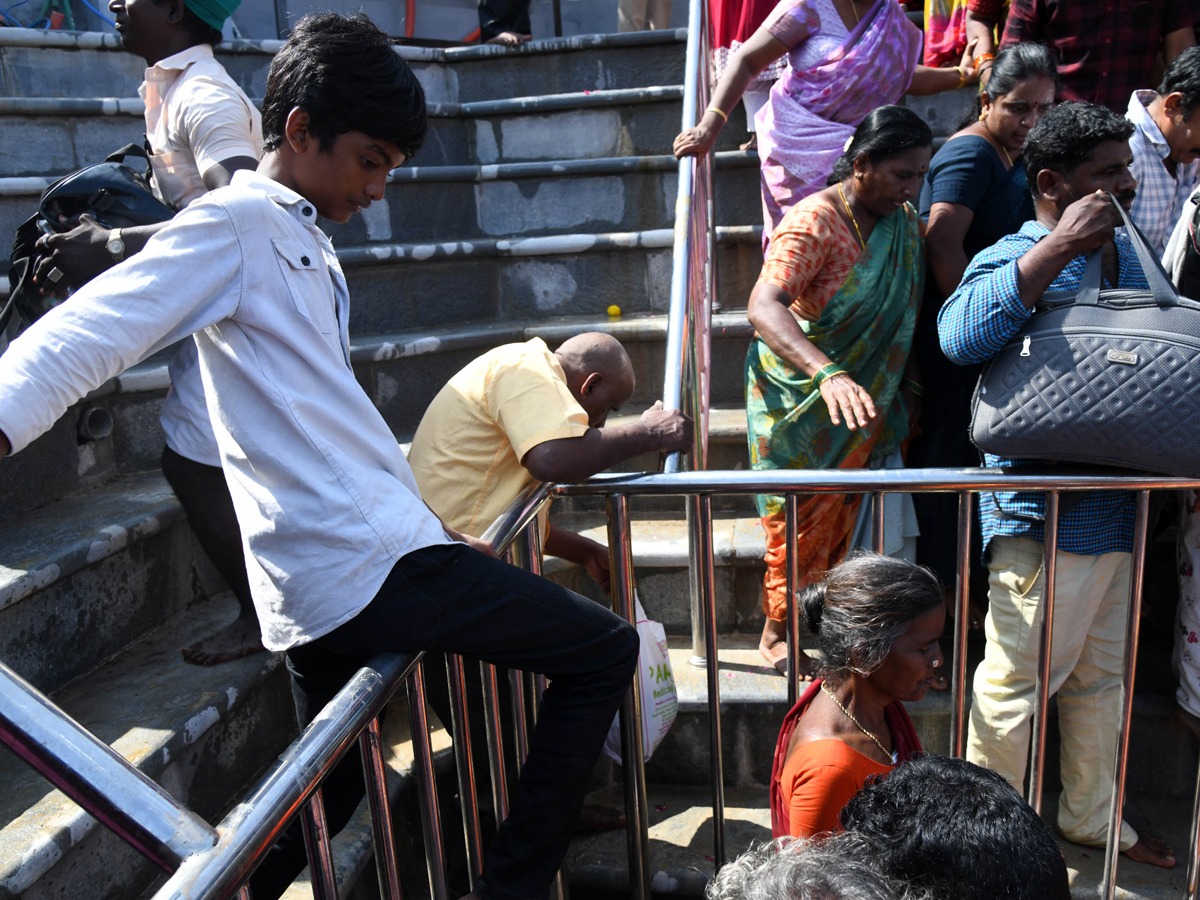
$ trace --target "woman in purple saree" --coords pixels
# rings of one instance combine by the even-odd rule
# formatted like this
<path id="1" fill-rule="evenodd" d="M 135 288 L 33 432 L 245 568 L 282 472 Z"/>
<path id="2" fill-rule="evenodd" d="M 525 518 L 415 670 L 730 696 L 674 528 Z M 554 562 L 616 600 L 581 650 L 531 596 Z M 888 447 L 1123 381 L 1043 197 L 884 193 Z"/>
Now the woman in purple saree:
<path id="1" fill-rule="evenodd" d="M 919 65 L 922 36 L 895 0 L 783 0 L 731 60 L 714 91 L 712 101 L 697 125 L 680 133 L 674 143 L 675 156 L 702 155 L 712 147 L 729 114 L 754 77 L 785 52 L 789 65 L 755 120 L 761 166 L 764 215 L 764 249 L 784 213 L 802 199 L 824 187 L 832 168 L 858 124 L 876 107 L 896 103 L 905 93 L 931 94 L 976 82 L 969 46 L 961 66 L 940 70 Z"/>

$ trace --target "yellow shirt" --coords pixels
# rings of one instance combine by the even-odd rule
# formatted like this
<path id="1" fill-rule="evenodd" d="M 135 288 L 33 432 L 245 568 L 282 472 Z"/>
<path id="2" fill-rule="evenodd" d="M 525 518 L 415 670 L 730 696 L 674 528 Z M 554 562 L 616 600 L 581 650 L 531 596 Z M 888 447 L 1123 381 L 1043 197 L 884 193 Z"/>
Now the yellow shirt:
<path id="1" fill-rule="evenodd" d="M 520 463 L 528 451 L 546 441 L 584 436 L 589 427 L 586 412 L 569 392 L 563 368 L 542 339 L 534 339 L 522 344 L 506 344 L 479 357 L 456 374 L 433 400 L 420 422 L 408 457 L 423 499 L 447 525 L 477 537 L 535 480 Z"/>

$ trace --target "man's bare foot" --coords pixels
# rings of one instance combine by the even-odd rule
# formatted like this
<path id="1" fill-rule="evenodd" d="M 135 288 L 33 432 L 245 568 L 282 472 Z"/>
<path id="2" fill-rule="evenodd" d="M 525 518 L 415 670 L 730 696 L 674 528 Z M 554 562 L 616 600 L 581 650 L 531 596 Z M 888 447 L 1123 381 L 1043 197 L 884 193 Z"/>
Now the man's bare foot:
<path id="1" fill-rule="evenodd" d="M 1161 839 L 1152 835 L 1142 834 L 1133 846 L 1122 852 L 1131 860 L 1164 868 L 1173 868 L 1176 864 L 1176 857 L 1165 842 Z"/>
<path id="2" fill-rule="evenodd" d="M 739 149 L 743 151 L 757 150 L 757 134 L 752 134 L 748 140 L 739 145 Z"/>
<path id="3" fill-rule="evenodd" d="M 483 41 L 486 44 L 493 44 L 505 46 L 518 46 L 531 40 L 531 34 L 522 34 L 511 31 L 503 31 Z"/>
<path id="4" fill-rule="evenodd" d="M 238 616 L 233 622 L 211 635 L 185 647 L 181 650 L 184 660 L 194 665 L 209 666 L 238 659 L 263 650 L 259 625 L 255 618 Z"/>
<path id="5" fill-rule="evenodd" d="M 781 675 L 788 676 L 787 664 L 786 623 L 767 618 L 765 622 L 759 646 L 760 653 Z M 801 649 L 796 662 L 801 681 L 813 681 L 813 662 Z"/>

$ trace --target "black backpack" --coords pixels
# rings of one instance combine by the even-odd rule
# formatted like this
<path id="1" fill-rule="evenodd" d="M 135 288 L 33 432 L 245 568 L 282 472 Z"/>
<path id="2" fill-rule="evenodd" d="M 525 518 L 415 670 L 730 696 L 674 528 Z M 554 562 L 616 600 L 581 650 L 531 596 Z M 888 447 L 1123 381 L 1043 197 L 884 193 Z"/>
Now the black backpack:
<path id="1" fill-rule="evenodd" d="M 8 300 L 0 311 L 0 335 L 16 313 L 29 325 L 59 302 L 59 298 L 42 296 L 32 284 L 32 276 L 39 258 L 35 243 L 42 235 L 64 231 L 59 217 L 75 217 L 88 212 L 105 228 L 121 228 L 162 222 L 172 217 L 175 212 L 154 196 L 148 184 L 149 166 L 145 148 L 131 144 L 109 155 L 103 163 L 89 166 L 63 177 L 46 188 L 40 198 L 37 211 L 17 229 L 10 260 L 9 280 L 10 292 Z M 125 162 L 126 157 L 137 157 L 147 162 L 147 177 L 139 174 Z"/>

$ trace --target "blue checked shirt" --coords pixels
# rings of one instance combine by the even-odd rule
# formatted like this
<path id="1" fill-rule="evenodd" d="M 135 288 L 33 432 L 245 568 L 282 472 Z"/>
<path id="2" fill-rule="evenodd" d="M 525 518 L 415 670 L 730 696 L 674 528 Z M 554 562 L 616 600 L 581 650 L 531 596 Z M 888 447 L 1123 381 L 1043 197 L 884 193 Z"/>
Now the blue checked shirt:
<path id="1" fill-rule="evenodd" d="M 1134 91 L 1130 99 L 1126 117 L 1136 128 L 1128 140 L 1133 158 L 1130 170 L 1137 183 L 1137 193 L 1129 215 L 1145 236 L 1153 252 L 1161 258 L 1169 237 L 1182 214 L 1185 202 L 1200 178 L 1200 162 L 1177 166 L 1173 177 L 1164 163 L 1171 151 L 1166 139 L 1146 108 L 1159 95 L 1153 90 Z"/>
<path id="2" fill-rule="evenodd" d="M 1000 351 L 1032 315 L 1019 298 L 1016 262 L 1050 231 L 1038 221 L 1027 221 L 1016 234 L 1010 235 L 976 255 L 969 265 L 960 284 L 941 309 L 938 319 L 940 344 L 948 359 L 964 366 L 988 361 Z M 1065 494 L 1060 515 L 1059 549 L 1081 555 L 1097 555 L 1116 551 L 1131 552 L 1134 514 L 1133 496 L 1126 492 L 1096 492 L 1084 494 L 1078 502 L 1069 506 L 1074 495 Z M 989 492 L 979 495 L 984 549 L 994 536 L 1018 536 L 1044 541 L 1045 495 L 1031 492 Z M 1127 238 L 1119 232 L 1116 238 L 1119 262 L 1119 288 L 1147 288 L 1143 271 Z M 1049 291 L 1076 290 L 1085 270 L 1086 257 L 1081 255 L 1072 260 L 1050 286 Z M 1040 464 L 1037 460 L 1007 459 L 986 453 L 985 466 L 1006 467 Z"/>

